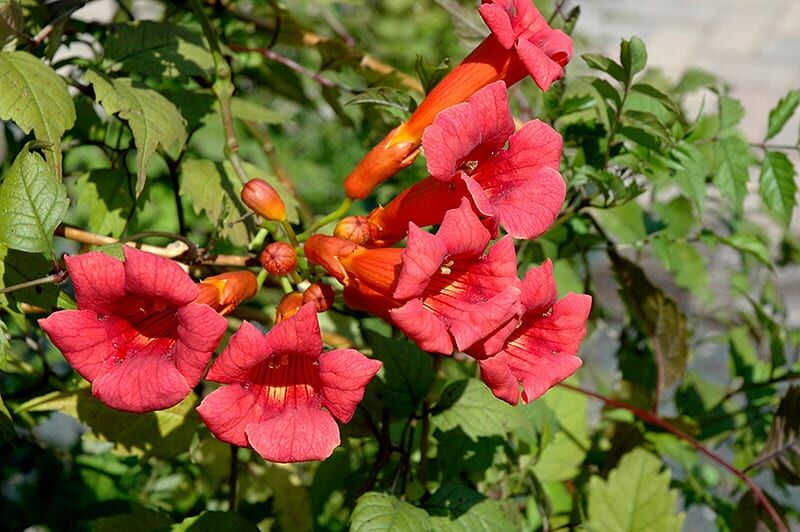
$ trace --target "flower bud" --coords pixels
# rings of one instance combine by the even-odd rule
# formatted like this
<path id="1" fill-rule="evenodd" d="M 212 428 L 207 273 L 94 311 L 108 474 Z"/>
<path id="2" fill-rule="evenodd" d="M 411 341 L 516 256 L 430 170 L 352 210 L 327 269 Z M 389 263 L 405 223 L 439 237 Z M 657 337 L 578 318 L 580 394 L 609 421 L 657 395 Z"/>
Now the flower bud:
<path id="1" fill-rule="evenodd" d="M 271 274 L 278 275 L 285 275 L 295 270 L 297 266 L 297 256 L 293 247 L 287 243 L 281 242 L 274 242 L 265 246 L 259 258 L 261 264 L 264 269 Z"/>
<path id="2" fill-rule="evenodd" d="M 277 323 L 291 317 L 299 311 L 303 304 L 303 295 L 298 292 L 290 292 L 283 297 L 276 308 L 276 315 L 275 322 Z"/>
<path id="3" fill-rule="evenodd" d="M 376 235 L 376 226 L 370 222 L 368 218 L 364 216 L 349 216 L 344 218 L 339 222 L 334 230 L 334 235 L 339 238 L 351 241 L 362 246 L 366 245 L 373 241 Z"/>
<path id="4" fill-rule="evenodd" d="M 310 302 L 314 303 L 318 313 L 327 311 L 333 304 L 335 297 L 335 291 L 331 286 L 325 283 L 312 283 L 303 294 L 303 305 Z"/>
<path id="5" fill-rule="evenodd" d="M 278 221 L 282 221 L 286 219 L 285 205 L 275 189 L 265 181 L 256 177 L 246 183 L 241 193 L 241 198 L 244 204 L 257 214 L 268 220 Z"/>
<path id="6" fill-rule="evenodd" d="M 257 278 L 253 273 L 245 270 L 228 272 L 203 279 L 198 285 L 200 292 L 195 302 L 209 305 L 222 315 L 227 314 L 236 308 L 241 302 L 254 297 L 258 289 Z"/>

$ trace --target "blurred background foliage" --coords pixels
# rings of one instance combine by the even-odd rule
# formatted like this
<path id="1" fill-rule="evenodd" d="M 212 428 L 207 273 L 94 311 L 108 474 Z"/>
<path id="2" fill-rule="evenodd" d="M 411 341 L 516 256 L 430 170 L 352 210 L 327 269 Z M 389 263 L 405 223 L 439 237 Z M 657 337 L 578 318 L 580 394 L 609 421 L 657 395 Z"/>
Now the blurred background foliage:
<path id="1" fill-rule="evenodd" d="M 798 145 L 771 145 L 800 105 L 800 91 L 790 91 L 764 118 L 769 133 L 757 144 L 746 140 L 737 126 L 746 112 L 723 81 L 703 71 L 690 70 L 675 84 L 647 66 L 646 42 L 624 35 L 617 58 L 595 55 L 581 46 L 580 2 L 536 2 L 551 24 L 573 34 L 577 48 L 564 80 L 543 95 L 529 79 L 510 89 L 515 116 L 521 123 L 536 117 L 553 125 L 565 139 L 562 173 L 569 190 L 560 218 L 546 235 L 517 245 L 521 273 L 549 257 L 554 261 L 559 292 L 592 293 L 594 306 L 577 376 L 534 403 L 513 408 L 497 400 L 477 381 L 475 364 L 425 355 L 374 318 L 355 317 L 341 306 L 321 318 L 329 340 L 355 344 L 385 362 L 353 424 L 343 427 L 343 445 L 325 462 L 285 466 L 266 463 L 246 449 L 238 451 L 238 512 L 230 511 L 230 451 L 197 423 L 195 395 L 171 410 L 138 416 L 115 413 L 96 402 L 34 322 L 47 311 L 74 306 L 70 284 L 42 284 L 0 295 L 0 514 L 3 528 L 17 530 L 36 525 L 51 529 L 263 529 L 558 530 L 778 529 L 780 520 L 797 527 L 800 508 L 800 398 L 796 293 L 778 290 L 777 280 L 798 272 L 800 245 L 793 219 Z M 343 201 L 342 180 L 367 149 L 408 114 L 437 80 L 487 34 L 473 3 L 453 0 L 319 1 L 112 2 L 105 18 L 86 15 L 85 1 L 36 2 L 0 0 L 0 236 L 27 211 L 45 213 L 40 235 L 24 243 L 0 237 L 0 286 L 8 287 L 57 273 L 52 258 L 104 243 L 68 235 L 65 227 L 162 246 L 185 237 L 200 249 L 183 256 L 197 275 L 219 270 L 212 259 L 219 254 L 245 255 L 254 228 L 238 198 L 237 165 L 280 186 L 293 223 L 301 230 Z M 350 211 L 365 214 L 426 174 L 422 158 Z M 266 323 L 282 291 L 271 286 L 231 318 L 231 332 L 244 317 Z M 13 200 L 10 187 L 31 183 L 25 164 L 45 169 L 45 202 Z M 39 114 L 21 112 L 18 101 L 36 100 Z M 26 144 L 33 138 L 62 144 L 62 149 Z M 203 10 L 212 27 L 203 29 L 196 10 Z M 225 148 L 233 136 L 240 146 L 238 155 Z M 226 131 L 220 104 L 233 114 Z M 33 80 L 26 93 L 13 76 Z"/>

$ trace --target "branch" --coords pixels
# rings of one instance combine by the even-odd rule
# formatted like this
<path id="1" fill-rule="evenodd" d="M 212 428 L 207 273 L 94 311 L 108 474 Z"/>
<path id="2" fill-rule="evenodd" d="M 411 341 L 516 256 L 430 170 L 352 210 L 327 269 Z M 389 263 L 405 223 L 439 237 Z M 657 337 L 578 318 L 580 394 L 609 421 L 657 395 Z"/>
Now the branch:
<path id="1" fill-rule="evenodd" d="M 184 239 L 177 240 L 164 247 L 156 246 L 145 244 L 137 244 L 126 239 L 121 241 L 115 238 L 91 233 L 84 230 L 63 224 L 60 224 L 55 231 L 55 235 L 84 244 L 96 246 L 100 246 L 118 243 L 122 243 L 161 256 L 169 258 L 174 258 L 186 254 L 191 248 Z M 164 233 L 157 236 L 164 236 L 168 235 Z M 168 234 L 169 236 L 179 236 L 177 235 Z"/>
<path id="2" fill-rule="evenodd" d="M 610 406 L 623 409 L 632 413 L 637 417 L 648 423 L 658 426 L 690 444 L 699 452 L 712 460 L 736 476 L 746 484 L 759 504 L 769 515 L 778 530 L 782 532 L 788 532 L 787 528 L 774 508 L 763 492 L 755 482 L 743 472 L 706 447 L 696 439 L 657 415 L 624 402 L 598 394 L 598 393 L 562 382 L 559 386 L 601 401 Z"/>

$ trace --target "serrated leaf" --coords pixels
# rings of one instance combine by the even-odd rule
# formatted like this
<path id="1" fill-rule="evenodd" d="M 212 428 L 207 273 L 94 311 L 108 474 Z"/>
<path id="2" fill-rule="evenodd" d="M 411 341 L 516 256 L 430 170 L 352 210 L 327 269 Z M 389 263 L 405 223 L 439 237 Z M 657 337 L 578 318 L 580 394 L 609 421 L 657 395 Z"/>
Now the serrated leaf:
<path id="1" fill-rule="evenodd" d="M 762 199 L 767 208 L 781 219 L 786 226 L 790 223 L 793 210 L 797 203 L 796 197 L 797 187 L 794 179 L 795 175 L 794 167 L 789 159 L 785 154 L 780 152 L 768 151 L 763 160 L 759 180 L 759 191 Z"/>
<path id="2" fill-rule="evenodd" d="M 721 138 L 715 145 L 715 151 L 718 159 L 719 165 L 713 179 L 715 184 L 726 199 L 730 201 L 735 212 L 741 212 L 746 191 L 746 185 L 749 177 L 748 168 L 752 160 L 752 154 L 746 142 L 737 136 Z"/>
<path id="3" fill-rule="evenodd" d="M 767 463 L 781 479 L 793 485 L 800 485 L 800 386 L 791 386 L 786 392 L 781 401 L 772 423 L 768 439 L 762 452 L 756 461 L 760 462 L 764 459 L 769 459 Z"/>
<path id="4" fill-rule="evenodd" d="M 434 383 L 434 373 L 431 356 L 421 350 L 413 343 L 401 340 L 393 340 L 379 335 L 369 330 L 364 330 L 365 341 L 372 347 L 374 356 L 383 362 L 383 378 L 384 383 L 381 389 L 384 404 L 396 416 L 405 417 L 415 411 L 425 398 Z"/>
<path id="5" fill-rule="evenodd" d="M 626 76 L 621 66 L 610 58 L 596 54 L 581 54 L 582 58 L 590 68 L 604 72 L 621 82 L 625 82 Z"/>
<path id="6" fill-rule="evenodd" d="M 589 530 L 601 532 L 612 531 L 645 532 L 680 531 L 685 515 L 675 513 L 677 498 L 677 491 L 669 489 L 670 475 L 668 470 L 662 470 L 663 465 L 659 459 L 640 447 L 622 457 L 618 465 L 609 475 L 607 481 L 595 476 L 590 479 L 588 491 L 588 520 L 586 525 Z"/>
<path id="7" fill-rule="evenodd" d="M 27 134 L 32 130 L 37 139 L 48 142 L 52 148 L 46 155 L 59 181 L 61 176 L 61 152 L 60 143 L 63 133 L 74 125 L 76 117 L 75 108 L 64 81 L 53 69 L 31 54 L 21 51 L 0 52 L 0 120 L 12 120 Z"/>
<path id="8" fill-rule="evenodd" d="M 691 243 L 677 241 L 667 237 L 659 237 L 652 240 L 653 247 L 656 255 L 662 263 L 674 276 L 677 285 L 690 291 L 701 299 L 710 300 L 711 294 L 709 289 L 710 281 L 707 259 L 697 251 Z"/>
<path id="9" fill-rule="evenodd" d="M 435 426 L 444 432 L 458 427 L 473 440 L 483 436 L 503 435 L 526 422 L 519 410 L 494 397 L 488 389 L 482 382 L 473 379 L 454 381 L 444 389 L 439 402 L 434 410 L 433 421 Z"/>
<path id="10" fill-rule="evenodd" d="M 800 90 L 792 89 L 785 95 L 769 113 L 768 124 L 768 128 L 766 138 L 768 140 L 777 135 L 783 128 L 788 121 L 792 116 L 800 103 Z"/>
<path id="11" fill-rule="evenodd" d="M 18 411 L 32 412 L 59 411 L 75 417 L 91 429 L 90 437 L 114 443 L 116 453 L 150 457 L 172 458 L 187 450 L 193 438 L 199 419 L 194 409 L 198 397 L 193 393 L 177 405 L 167 410 L 138 414 L 123 412 L 107 407 L 91 394 L 91 389 L 87 387 L 75 391 L 53 392 L 34 398 L 19 406 Z"/>
<path id="12" fill-rule="evenodd" d="M 117 114 L 129 124 L 133 133 L 137 151 L 136 162 L 137 170 L 136 197 L 140 195 L 146 181 L 147 163 L 160 145 L 165 150 L 176 146 L 181 148 L 187 139 L 186 122 L 174 104 L 157 92 L 151 89 L 134 86 L 133 81 L 126 78 L 113 79 L 94 71 L 90 71 L 85 74 L 85 80 L 93 85 L 97 100 L 109 115 Z"/>
<path id="13" fill-rule="evenodd" d="M 683 193 L 695 206 L 699 215 L 703 216 L 706 193 L 706 180 L 708 173 L 708 166 L 705 156 L 696 146 L 687 142 L 681 141 L 675 147 L 670 154 L 671 158 L 667 165 L 674 170 L 674 178 Z"/>
<path id="14" fill-rule="evenodd" d="M 425 505 L 426 510 L 430 515 L 434 530 L 445 532 L 488 532 L 502 530 L 514 530 L 514 525 L 505 515 L 500 503 L 485 496 L 465 486 L 458 484 L 449 483 L 441 486 L 431 497 Z"/>
<path id="15" fill-rule="evenodd" d="M 121 169 L 102 168 L 93 170 L 78 180 L 77 185 L 79 191 L 78 204 L 90 206 L 88 225 L 89 230 L 95 233 L 117 237 L 121 236 L 127 224 L 128 217 L 135 205 L 133 197 L 129 186 L 128 173 Z"/>
<path id="16" fill-rule="evenodd" d="M 643 332 L 649 337 L 659 367 L 663 385 L 668 386 L 678 381 L 685 371 L 689 352 L 689 344 L 688 321 L 678 304 L 650 281 L 639 266 L 612 251 L 608 253 L 620 288 L 619 293 L 629 312 L 633 316 Z"/>
<path id="17" fill-rule="evenodd" d="M 373 492 L 367 492 L 358 499 L 351 515 L 350 524 L 352 532 L 368 532 L 393 531 L 424 532 L 433 529 L 433 525 L 428 515 L 424 510 L 415 507 L 388 494 Z"/>
<path id="18" fill-rule="evenodd" d="M 210 511 L 204 511 L 199 515 L 187 518 L 180 522 L 173 525 L 169 530 L 172 532 L 215 532 L 225 530 L 247 532 L 257 532 L 259 529 L 256 525 L 239 514 L 234 512 Z"/>
<path id="19" fill-rule="evenodd" d="M 113 32 L 105 42 L 105 57 L 117 64 L 112 69 L 121 68 L 127 72 L 159 77 L 164 76 L 200 76 L 208 78 L 214 67 L 213 58 L 201 33 L 193 31 L 187 27 L 164 22 L 143 21 L 113 25 Z"/>
<path id="20" fill-rule="evenodd" d="M 29 149 L 30 144 L 25 146 L 18 156 L 0 184 L 0 242 L 7 244 L 9 248 L 34 253 L 43 253 L 54 259 L 53 236 L 54 230 L 63 219 L 69 203 L 64 185 L 60 181 L 52 169 L 39 154 Z"/>
<path id="21" fill-rule="evenodd" d="M 720 129 L 723 131 L 734 127 L 740 123 L 745 113 L 743 106 L 738 100 L 725 96 L 720 96 L 718 102 L 720 121 Z"/>

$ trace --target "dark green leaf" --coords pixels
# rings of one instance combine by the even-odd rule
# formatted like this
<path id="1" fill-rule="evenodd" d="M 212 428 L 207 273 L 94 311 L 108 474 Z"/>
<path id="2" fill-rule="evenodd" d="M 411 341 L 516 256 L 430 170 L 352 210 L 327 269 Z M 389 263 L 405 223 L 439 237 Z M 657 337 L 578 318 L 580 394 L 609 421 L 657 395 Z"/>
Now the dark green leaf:
<path id="1" fill-rule="evenodd" d="M 76 117 L 75 108 L 64 81 L 55 71 L 33 55 L 22 51 L 0 52 L 0 120 L 13 120 L 27 135 L 32 129 L 37 139 L 43 140 L 51 145 L 51 150 L 45 153 L 58 179 L 61 177 L 61 152 L 60 143 L 63 133 L 73 126 Z"/>
<path id="2" fill-rule="evenodd" d="M 94 71 L 90 71 L 85 74 L 85 80 L 93 85 L 97 100 L 109 115 L 118 113 L 121 119 L 127 120 L 133 133 L 137 149 L 137 181 L 135 189 L 137 198 L 142 192 L 147 178 L 147 163 L 158 147 L 166 150 L 174 147 L 181 148 L 187 139 L 186 122 L 174 104 L 154 90 L 135 86 L 132 80 L 124 78 L 113 79 Z"/>
<path id="3" fill-rule="evenodd" d="M 234 512 L 210 511 L 204 511 L 200 515 L 187 518 L 171 527 L 170 532 L 215 532 L 225 530 L 231 531 L 254 532 L 260 530 L 257 526 L 243 517 L 239 514 Z"/>
<path id="4" fill-rule="evenodd" d="M 645 95 L 657 101 L 672 113 L 678 115 L 680 111 L 677 103 L 664 93 L 657 89 L 651 85 L 643 83 L 638 83 L 631 86 L 631 91 Z"/>
<path id="5" fill-rule="evenodd" d="M 0 258 L 2 262 L 0 269 L 0 287 L 7 287 L 46 277 L 52 273 L 53 263 L 40 254 L 34 254 L 8 249 L 4 244 L 0 243 Z M 13 309 L 19 303 L 25 303 L 48 310 L 58 307 L 59 289 L 55 284 L 50 283 L 16 290 L 2 296 Z"/>
<path id="6" fill-rule="evenodd" d="M 625 82 L 626 78 L 625 73 L 620 65 L 611 59 L 597 54 L 585 54 L 580 55 L 590 68 L 604 72 L 608 74 L 615 79 L 621 82 Z"/>
<path id="7" fill-rule="evenodd" d="M 768 128 L 766 139 L 770 139 L 779 133 L 794 113 L 800 103 L 800 90 L 794 89 L 788 92 L 769 113 Z"/>
<path id="8" fill-rule="evenodd" d="M 16 39 L 23 36 L 23 12 L 18 3 L 14 0 L 0 2 L 0 49 L 8 42 L 13 50 Z"/>
<path id="9" fill-rule="evenodd" d="M 378 532 L 382 531 L 417 532 L 424 532 L 433 529 L 433 525 L 427 513 L 423 510 L 401 501 L 397 498 L 388 494 L 373 492 L 367 492 L 357 500 L 350 519 L 350 531 L 355 532 Z"/>
<path id="10" fill-rule="evenodd" d="M 507 519 L 499 502 L 491 499 L 463 485 L 449 483 L 441 486 L 431 497 L 424 507 L 430 515 L 433 528 L 438 531 L 467 532 L 489 532 L 499 530 L 514 530 L 514 524 Z"/>
<path id="11" fill-rule="evenodd" d="M 620 47 L 620 60 L 623 70 L 626 75 L 626 86 L 630 81 L 635 75 L 643 70 L 646 64 L 647 58 L 647 52 L 644 42 L 639 38 L 634 36 L 629 40 L 622 40 Z"/>
<path id="12" fill-rule="evenodd" d="M 759 191 L 762 199 L 767 208 L 781 219 L 786 226 L 790 223 L 793 210 L 797 203 L 796 196 L 797 188 L 794 168 L 790 160 L 785 154 L 780 152 L 768 151 L 763 159 L 759 180 Z"/>
<path id="13" fill-rule="evenodd" d="M 163 458 L 172 458 L 187 450 L 193 438 L 199 419 L 194 409 L 198 398 L 192 393 L 183 401 L 170 409 L 142 414 L 127 413 L 112 409 L 106 406 L 91 394 L 91 390 L 87 387 L 77 391 L 53 392 L 32 399 L 21 405 L 18 410 L 28 412 L 59 411 L 73 416 L 90 427 L 90 436 L 97 439 L 114 443 L 116 452 L 146 457 L 155 456 Z"/>
<path id="14" fill-rule="evenodd" d="M 639 266 L 612 251 L 608 253 L 620 287 L 619 293 L 630 313 L 634 317 L 644 333 L 649 337 L 660 369 L 661 379 L 664 386 L 668 386 L 678 381 L 684 372 L 687 364 L 689 349 L 689 339 L 687 318 L 676 303 L 650 281 Z"/>
<path id="15" fill-rule="evenodd" d="M 88 529 L 92 532 L 141 532 L 144 530 L 160 530 L 167 529 L 173 523 L 167 515 L 145 507 L 135 503 L 130 503 L 128 512 L 92 520 L 88 524 Z"/>
<path id="16" fill-rule="evenodd" d="M 417 55 L 415 63 L 415 70 L 420 81 L 424 89 L 425 94 L 429 93 L 441 80 L 449 71 L 449 59 L 445 59 L 438 66 L 433 66 L 426 63 L 421 55 Z"/>
<path id="17" fill-rule="evenodd" d="M 793 485 L 800 485 L 800 386 L 791 386 L 783 397 L 773 420 L 768 440 L 761 454 L 756 462 L 760 463 L 765 460 L 775 473 L 785 481 Z"/>
<path id="18" fill-rule="evenodd" d="M 65 188 L 52 169 L 39 154 L 29 149 L 30 143 L 20 153 L 0 184 L 0 242 L 7 244 L 9 248 L 34 253 L 43 253 L 54 259 L 53 236 L 54 230 L 63 219 L 69 203 Z"/>
<path id="19" fill-rule="evenodd" d="M 6 441 L 12 441 L 17 438 L 12 417 L 4 403 L 2 398 L 0 395 L 0 438 Z M 5 326 L 1 320 L 0 322 L 0 336 L 4 336 L 0 341 L 0 350 L 3 350 L 3 343 L 8 341 L 4 339 L 5 333 Z M 0 352 L 0 367 L 2 364 L 3 354 Z"/>
<path id="20" fill-rule="evenodd" d="M 668 127 L 655 115 L 651 113 L 638 111 L 628 110 L 623 115 L 623 122 L 640 128 L 646 131 L 652 135 L 666 142 L 672 142 L 672 134 Z"/>
<path id="21" fill-rule="evenodd" d="M 602 98 L 606 99 L 610 103 L 614 105 L 614 109 L 618 109 L 622 102 L 622 98 L 618 90 L 613 87 L 608 81 L 600 78 L 592 78 L 590 83 L 595 88 Z"/>
<path id="22" fill-rule="evenodd" d="M 737 136 L 721 138 L 715 145 L 715 151 L 718 159 L 719 165 L 714 178 L 714 182 L 722 194 L 730 202 L 734 212 L 741 212 L 746 191 L 746 184 L 749 178 L 748 167 L 753 160 L 751 151 L 746 142 Z"/>
<path id="23" fill-rule="evenodd" d="M 488 31 L 485 25 L 475 9 L 465 6 L 454 0 L 435 0 L 438 5 L 448 12 L 452 20 L 453 26 L 455 33 L 462 45 L 466 48 L 473 48 L 488 35 Z"/>
<path id="24" fill-rule="evenodd" d="M 675 513 L 678 492 L 669 489 L 670 475 L 668 470 L 661 471 L 663 466 L 660 460 L 645 450 L 638 448 L 623 456 L 616 468 L 610 473 L 606 481 L 594 475 L 590 480 L 588 491 L 589 496 L 587 528 L 592 531 L 661 532 L 681 531 L 684 515 Z"/>
<path id="25" fill-rule="evenodd" d="M 383 362 L 383 378 L 385 383 L 381 389 L 383 400 L 389 410 L 394 414 L 401 417 L 405 417 L 414 412 L 424 399 L 432 387 L 434 379 L 434 373 L 431 356 L 412 343 L 407 341 L 390 339 L 365 329 L 364 335 L 367 342 L 372 348 L 374 356 Z"/>

